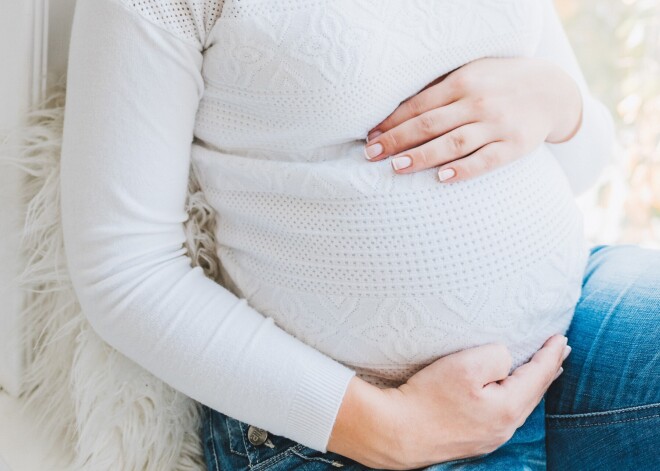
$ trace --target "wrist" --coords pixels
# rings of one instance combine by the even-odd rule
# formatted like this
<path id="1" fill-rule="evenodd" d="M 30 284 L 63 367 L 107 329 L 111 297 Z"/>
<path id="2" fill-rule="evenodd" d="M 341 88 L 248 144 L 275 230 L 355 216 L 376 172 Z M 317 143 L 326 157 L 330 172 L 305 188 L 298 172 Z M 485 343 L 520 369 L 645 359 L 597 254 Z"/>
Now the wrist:
<path id="1" fill-rule="evenodd" d="M 346 456 L 368 466 L 375 467 L 382 466 L 387 462 L 391 447 L 396 435 L 394 423 L 390 416 L 390 406 L 391 400 L 386 390 L 381 389 L 355 376 L 351 380 L 338 412 L 332 432 L 327 446 L 327 450 Z"/>
<path id="2" fill-rule="evenodd" d="M 551 114 L 555 117 L 552 129 L 546 138 L 546 142 L 554 144 L 562 143 L 571 139 L 578 133 L 582 126 L 584 105 L 581 90 L 573 78 L 557 66 L 554 66 L 558 76 L 554 82 L 553 88 L 556 92 L 551 98 L 549 105 L 551 108 Z M 563 82 L 564 87 L 560 86 Z"/>

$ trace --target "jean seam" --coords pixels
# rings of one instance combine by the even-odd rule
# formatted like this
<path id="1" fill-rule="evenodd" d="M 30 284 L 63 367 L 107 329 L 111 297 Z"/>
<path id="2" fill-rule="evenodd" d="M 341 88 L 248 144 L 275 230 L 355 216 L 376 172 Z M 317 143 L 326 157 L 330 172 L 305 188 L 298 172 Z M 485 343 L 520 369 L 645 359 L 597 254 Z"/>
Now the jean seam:
<path id="1" fill-rule="evenodd" d="M 251 457 L 248 448 L 248 446 L 245 440 L 245 434 L 243 429 L 242 422 L 238 421 L 239 428 L 241 433 L 240 433 L 245 449 L 248 461 L 249 468 L 253 468 L 254 465 L 253 465 Z M 258 462 L 257 465 L 259 464 Z"/>
<path id="2" fill-rule="evenodd" d="M 333 460 L 321 457 L 319 457 L 307 456 L 300 452 L 301 448 L 295 449 L 295 447 L 291 447 L 289 450 L 293 454 L 302 458 L 308 461 L 320 461 L 333 465 L 339 461 L 337 460 Z M 345 463 L 340 463 L 343 464 Z"/>
<path id="3" fill-rule="evenodd" d="M 601 426 L 606 426 L 616 424 L 626 423 L 651 419 L 660 417 L 660 413 L 652 416 L 641 417 L 615 421 L 595 423 L 590 424 L 568 425 L 563 425 L 553 426 L 549 425 L 547 427 L 555 430 L 560 429 L 583 428 L 587 428 Z"/>
<path id="4" fill-rule="evenodd" d="M 607 411 L 595 412 L 590 413 L 570 414 L 547 414 L 545 418 L 552 419 L 563 419 L 586 418 L 596 417 L 610 415 L 620 413 L 635 412 L 660 407 L 660 403 L 654 403 L 640 406 L 636 406 L 625 408 L 615 409 Z"/>
<path id="5" fill-rule="evenodd" d="M 227 431 L 227 437 L 230 451 L 235 454 L 245 457 L 249 459 L 246 448 L 244 453 L 234 449 L 233 445 L 232 434 L 229 424 L 229 419 L 225 416 L 226 417 L 224 421 L 225 423 L 225 427 Z M 242 436 L 242 429 L 239 424 L 239 429 Z M 244 448 L 246 445 L 243 439 Z"/>
<path id="6" fill-rule="evenodd" d="M 269 458 L 261 462 L 260 462 L 253 466 L 250 467 L 255 470 L 268 469 L 275 465 L 286 458 L 291 455 L 293 448 L 298 445 L 292 445 L 284 450 Z"/>
<path id="7" fill-rule="evenodd" d="M 211 446 L 213 453 L 215 463 L 216 467 L 217 470 L 221 470 L 220 469 L 217 453 L 215 440 L 213 434 L 213 420 L 211 411 L 209 410 L 207 415 L 208 419 L 209 429 L 209 435 L 211 442 Z"/>

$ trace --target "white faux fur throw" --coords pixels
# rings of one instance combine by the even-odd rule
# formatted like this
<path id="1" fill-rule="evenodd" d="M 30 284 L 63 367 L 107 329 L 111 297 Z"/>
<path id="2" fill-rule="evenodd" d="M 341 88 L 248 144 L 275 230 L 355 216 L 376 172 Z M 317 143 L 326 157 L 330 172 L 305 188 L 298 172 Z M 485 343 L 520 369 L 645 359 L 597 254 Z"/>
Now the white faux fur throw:
<path id="1" fill-rule="evenodd" d="M 26 264 L 21 280 L 27 299 L 22 317 L 24 343 L 27 353 L 24 387 L 24 406 L 41 420 L 40 426 L 48 436 L 54 437 L 53 447 L 66 446 L 67 471 L 95 471 L 112 470 L 131 471 L 206 470 L 199 434 L 201 415 L 200 404 L 169 386 L 104 342 L 93 330 L 79 307 L 67 272 L 61 231 L 59 201 L 59 164 L 65 97 L 64 76 L 40 106 L 29 113 L 26 126 L 17 130 L 20 146 L 2 160 L 17 165 L 26 173 L 26 205 L 23 245 Z M 202 266 L 208 276 L 220 282 L 220 268 L 215 254 L 213 232 L 213 211 L 205 202 L 191 171 L 188 202 L 187 243 L 189 254 L 194 264 Z"/>

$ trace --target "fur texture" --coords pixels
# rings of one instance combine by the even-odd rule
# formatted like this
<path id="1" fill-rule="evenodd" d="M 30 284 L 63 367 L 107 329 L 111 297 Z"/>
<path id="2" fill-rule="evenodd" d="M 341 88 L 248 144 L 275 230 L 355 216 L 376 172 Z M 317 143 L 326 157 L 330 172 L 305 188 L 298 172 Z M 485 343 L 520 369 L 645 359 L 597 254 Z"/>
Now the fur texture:
<path id="1" fill-rule="evenodd" d="M 66 454 L 67 469 L 74 471 L 124 470 L 129 471 L 206 470 L 199 433 L 201 414 L 200 404 L 169 386 L 107 344 L 95 334 L 78 305 L 67 271 L 61 230 L 59 200 L 59 163 L 65 100 L 65 77 L 62 78 L 43 102 L 28 114 L 26 125 L 16 131 L 18 148 L 9 149 L 2 163 L 17 165 L 25 172 L 25 220 L 22 245 L 26 263 L 20 280 L 26 296 L 25 308 L 22 314 L 23 343 L 26 349 L 26 371 L 23 390 L 24 407 L 39 418 L 41 428 L 54 439 L 51 446 Z M 221 281 L 220 265 L 215 255 L 214 212 L 206 203 L 191 170 L 188 200 L 189 219 L 186 226 L 188 252 L 194 265 L 202 266 L 209 278 Z"/>

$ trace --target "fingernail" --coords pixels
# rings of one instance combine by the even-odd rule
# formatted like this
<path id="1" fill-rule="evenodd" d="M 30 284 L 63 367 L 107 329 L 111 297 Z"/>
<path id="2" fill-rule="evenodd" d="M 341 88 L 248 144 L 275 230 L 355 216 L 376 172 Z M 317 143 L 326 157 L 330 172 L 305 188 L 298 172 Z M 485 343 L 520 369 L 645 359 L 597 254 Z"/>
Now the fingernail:
<path id="1" fill-rule="evenodd" d="M 571 353 L 572 347 L 571 347 L 567 345 L 567 346 L 564 347 L 562 358 L 562 361 L 564 361 L 569 355 Z"/>
<path id="2" fill-rule="evenodd" d="M 392 159 L 392 167 L 396 170 L 398 170 L 406 168 L 411 166 L 412 165 L 412 161 L 411 157 L 407 156 L 399 156 L 401 157 L 396 157 Z"/>
<path id="3" fill-rule="evenodd" d="M 367 142 L 368 142 L 382 134 L 382 132 L 377 130 L 372 132 L 367 136 Z"/>
<path id="4" fill-rule="evenodd" d="M 370 159 L 374 158 L 382 154 L 384 149 L 382 145 L 378 143 L 370 146 L 365 147 L 365 158 L 369 160 Z"/>
<path id="5" fill-rule="evenodd" d="M 560 367 L 557 373 L 553 379 L 553 381 L 557 379 L 563 372 L 564 371 L 563 367 Z"/>
<path id="6" fill-rule="evenodd" d="M 453 169 L 449 168 L 450 169 L 444 169 L 438 172 L 438 177 L 440 181 L 444 181 L 448 180 L 452 178 L 456 175 L 456 173 Z"/>

